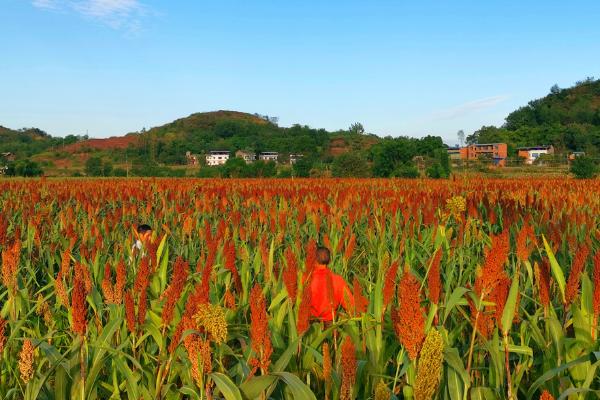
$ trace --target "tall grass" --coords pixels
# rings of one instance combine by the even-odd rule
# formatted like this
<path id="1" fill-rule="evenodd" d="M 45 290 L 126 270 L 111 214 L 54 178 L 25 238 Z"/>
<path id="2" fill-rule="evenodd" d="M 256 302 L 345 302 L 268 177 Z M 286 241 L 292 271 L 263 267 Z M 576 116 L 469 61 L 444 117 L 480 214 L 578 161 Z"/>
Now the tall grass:
<path id="1" fill-rule="evenodd" d="M 600 393 L 598 327 L 600 300 L 600 181 L 476 179 L 457 181 L 353 180 L 10 180 L 0 181 L 0 251 L 2 255 L 2 282 L 0 286 L 0 398 L 5 399 L 391 399 L 500 399 L 597 398 Z M 316 244 L 325 244 L 333 250 L 331 268 L 347 280 L 357 300 L 355 310 L 341 311 L 330 325 L 311 319 L 307 274 L 314 266 Z M 153 237 L 141 253 L 132 251 L 137 223 L 147 223 L 154 227 Z"/>

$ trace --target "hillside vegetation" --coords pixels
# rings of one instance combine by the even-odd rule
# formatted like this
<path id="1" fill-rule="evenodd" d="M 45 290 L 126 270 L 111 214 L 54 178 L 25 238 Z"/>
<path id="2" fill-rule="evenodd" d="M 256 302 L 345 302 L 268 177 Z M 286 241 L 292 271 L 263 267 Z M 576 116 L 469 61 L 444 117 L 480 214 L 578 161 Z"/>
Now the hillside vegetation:
<path id="1" fill-rule="evenodd" d="M 590 78 L 576 83 L 572 88 L 562 89 L 556 85 L 551 88 L 550 92 L 546 97 L 532 101 L 508 115 L 502 127 L 484 126 L 466 139 L 471 143 L 506 142 L 512 147 L 551 144 L 560 151 L 584 151 L 591 154 L 598 154 L 600 150 L 600 81 Z"/>
<path id="2" fill-rule="evenodd" d="M 425 159 L 425 169 L 433 165 L 432 176 L 447 176 L 449 169 L 440 167 L 448 163 L 443 159 L 444 145 L 440 136 L 429 136 L 419 139 L 403 137 L 381 137 L 368 133 L 360 123 L 333 132 L 298 124 L 288 127 L 277 126 L 277 118 L 256 114 L 222 110 L 213 112 L 197 113 L 160 126 L 105 139 L 94 139 L 72 135 L 62 138 L 53 137 L 38 129 L 32 128 L 16 130 L 0 127 L 0 152 L 13 152 L 19 160 L 31 158 L 45 168 L 64 175 L 83 171 L 84 164 L 91 158 L 100 158 L 103 163 L 111 163 L 122 170 L 125 166 L 133 168 L 134 174 L 151 175 L 159 174 L 158 168 L 187 165 L 186 152 L 198 155 L 201 162 L 204 154 L 212 150 L 247 150 L 256 152 L 273 151 L 280 153 L 279 161 L 284 165 L 290 153 L 300 153 L 310 159 L 308 171 L 314 167 L 322 170 L 317 176 L 327 176 L 333 169 L 341 176 L 351 176 L 354 164 L 361 175 L 409 177 L 419 175 L 414 162 L 415 155 Z M 600 152 L 600 80 L 588 78 L 565 90 L 554 85 L 546 97 L 532 101 L 508 115 L 503 126 L 485 126 L 467 137 L 467 143 L 506 142 L 509 146 L 509 156 L 516 157 L 516 147 L 552 144 L 558 152 L 583 151 L 596 158 Z M 347 170 L 340 170 L 340 166 L 347 166 Z M 364 162 L 369 167 L 368 174 Z"/>

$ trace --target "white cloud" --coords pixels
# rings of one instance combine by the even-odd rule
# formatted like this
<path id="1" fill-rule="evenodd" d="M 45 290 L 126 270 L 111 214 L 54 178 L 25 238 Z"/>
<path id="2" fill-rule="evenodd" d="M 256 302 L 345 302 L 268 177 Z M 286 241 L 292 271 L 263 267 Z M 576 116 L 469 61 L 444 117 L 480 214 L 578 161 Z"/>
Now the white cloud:
<path id="1" fill-rule="evenodd" d="M 115 29 L 122 29 L 130 32 L 134 32 L 140 29 L 142 18 L 147 15 L 148 8 L 138 0 L 32 0 L 32 5 L 40 9 L 75 12 L 87 18 L 98 21 Z"/>
<path id="2" fill-rule="evenodd" d="M 434 115 L 434 119 L 439 120 L 447 120 L 465 116 L 480 110 L 491 108 L 507 100 L 510 96 L 502 95 L 495 96 L 467 102 L 454 107 L 438 111 Z"/>
<path id="3" fill-rule="evenodd" d="M 59 6 L 59 1 L 55 0 L 33 0 L 32 3 L 34 7 L 45 9 L 57 9 Z"/>

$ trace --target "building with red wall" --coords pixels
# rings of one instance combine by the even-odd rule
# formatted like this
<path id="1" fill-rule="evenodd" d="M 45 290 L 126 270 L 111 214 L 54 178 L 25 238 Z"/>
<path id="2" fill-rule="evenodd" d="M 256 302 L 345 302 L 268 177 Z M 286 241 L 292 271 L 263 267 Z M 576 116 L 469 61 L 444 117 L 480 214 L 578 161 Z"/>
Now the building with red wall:
<path id="1" fill-rule="evenodd" d="M 480 159 L 489 159 L 495 166 L 505 166 L 506 160 L 508 156 L 508 149 L 506 143 L 492 143 L 488 144 L 472 144 L 459 149 L 460 159 L 463 160 L 472 161 Z M 456 152 L 455 148 L 449 150 L 449 152 Z"/>

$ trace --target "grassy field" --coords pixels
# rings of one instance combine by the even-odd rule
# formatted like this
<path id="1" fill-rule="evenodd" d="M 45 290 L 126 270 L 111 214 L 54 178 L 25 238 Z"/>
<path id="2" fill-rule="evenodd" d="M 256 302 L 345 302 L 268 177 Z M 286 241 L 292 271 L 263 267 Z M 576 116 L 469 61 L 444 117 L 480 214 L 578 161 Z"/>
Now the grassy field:
<path id="1" fill-rule="evenodd" d="M 582 181 L 560 178 L 503 179 L 462 177 L 452 180 L 321 180 L 69 179 L 0 180 L 0 248 L 2 263 L 0 290 L 0 399 L 397 399 L 594 399 L 600 396 L 598 322 L 600 300 L 600 180 Z M 353 292 L 355 307 L 341 311 L 330 325 L 310 318 L 310 284 L 318 244 L 332 249 L 331 269 L 343 276 Z M 133 251 L 135 226 L 148 222 L 155 230 L 143 253 Z"/>

